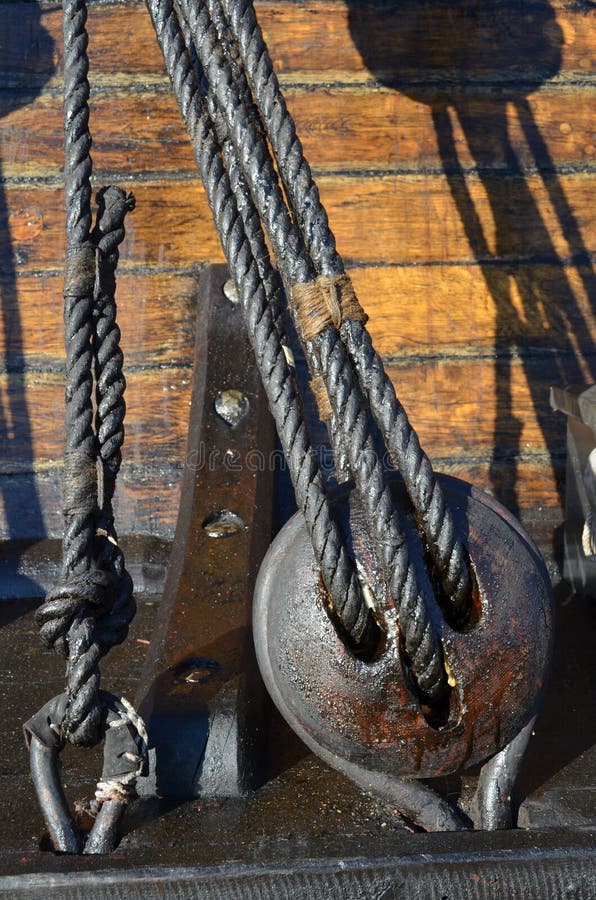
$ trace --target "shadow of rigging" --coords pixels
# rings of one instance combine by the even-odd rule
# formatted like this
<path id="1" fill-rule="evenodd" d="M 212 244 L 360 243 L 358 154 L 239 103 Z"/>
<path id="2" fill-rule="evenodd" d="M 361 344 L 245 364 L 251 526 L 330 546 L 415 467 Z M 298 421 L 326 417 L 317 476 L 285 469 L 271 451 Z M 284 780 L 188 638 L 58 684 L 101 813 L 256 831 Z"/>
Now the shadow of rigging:
<path id="1" fill-rule="evenodd" d="M 519 512 L 518 479 L 522 426 L 514 411 L 512 367 L 521 365 L 554 473 L 560 473 L 565 452 L 564 425 L 548 408 L 547 384 L 596 381 L 596 361 L 591 308 L 579 303 L 572 284 L 580 282 L 590 304 L 594 303 L 596 280 L 589 252 L 527 97 L 560 71 L 564 38 L 551 4 L 543 0 L 525 4 L 487 0 L 396 0 L 373 3 L 347 0 L 352 36 L 368 68 L 379 82 L 430 108 L 441 164 L 470 246 L 495 305 L 495 410 L 491 479 L 494 494 L 515 513 Z M 588 713 L 594 697 L 584 689 L 593 614 L 581 599 L 560 607 L 552 675 L 544 709 L 537 726 L 538 741 L 532 743 L 523 770 L 521 784 L 528 794 L 569 765 L 577 765 L 580 755 L 596 741 L 595 718 Z M 562 259 L 541 214 L 527 177 L 531 170 L 533 184 L 540 179 L 556 216 L 557 226 L 569 253 Z M 476 177 L 486 192 L 495 227 L 494 247 L 490 246 L 468 182 Z M 460 160 L 455 134 L 458 123 L 473 159 L 472 173 Z M 517 117 L 526 146 L 511 140 L 509 129 L 512 115 Z"/>
<path id="2" fill-rule="evenodd" d="M 43 514 L 34 471 L 34 454 L 26 374 L 27 366 L 23 336 L 23 322 L 17 287 L 18 265 L 26 262 L 27 244 L 19 245 L 13 236 L 14 224 L 10 215 L 15 213 L 8 200 L 3 170 L 8 154 L 18 153 L 24 139 L 13 132 L 10 117 L 13 112 L 32 103 L 54 71 L 54 42 L 42 25 L 42 14 L 37 2 L 5 9 L 0 31 L 0 331 L 5 341 L 0 356 L 0 484 L 2 537 L 18 541 L 19 552 L 46 535 Z M 34 595 L 39 595 L 39 587 L 32 581 L 30 585 Z M 23 595 L 27 593 L 26 583 L 19 586 Z M 20 575 L 21 581 L 31 581 Z"/>
<path id="3" fill-rule="evenodd" d="M 522 448 L 522 421 L 516 417 L 512 367 L 521 365 L 553 471 L 560 475 L 564 453 L 564 425 L 555 419 L 548 406 L 548 385 L 596 380 L 595 351 L 588 314 L 576 298 L 569 276 L 574 267 L 589 298 L 593 298 L 596 281 L 590 258 L 571 206 L 567 201 L 547 145 L 538 128 L 527 96 L 560 71 L 563 36 L 550 3 L 538 0 L 527 6 L 478 0 L 396 0 L 377 4 L 347 0 L 352 35 L 365 63 L 378 81 L 429 107 L 443 170 L 470 246 L 495 305 L 495 420 L 490 479 L 494 494 L 515 513 L 519 513 L 518 466 Z M 542 181 L 570 253 L 561 259 L 544 221 L 520 159 L 520 147 L 513 144 L 509 134 L 510 115 L 518 118 L 531 158 L 530 171 Z M 470 178 L 478 179 L 486 191 L 497 237 L 491 248 L 469 186 Z M 453 131 L 458 122 L 473 160 L 473 173 L 462 165 Z"/>

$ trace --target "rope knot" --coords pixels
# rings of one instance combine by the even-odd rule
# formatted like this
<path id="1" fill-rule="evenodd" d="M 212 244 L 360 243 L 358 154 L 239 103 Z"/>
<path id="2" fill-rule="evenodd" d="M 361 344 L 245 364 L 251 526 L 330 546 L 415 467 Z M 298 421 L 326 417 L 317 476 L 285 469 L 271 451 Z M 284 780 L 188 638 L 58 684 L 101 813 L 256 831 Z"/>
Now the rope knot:
<path id="1" fill-rule="evenodd" d="M 53 649 L 60 655 L 67 657 L 69 652 L 67 636 L 76 615 L 86 606 L 92 609 L 95 617 L 110 611 L 118 598 L 119 584 L 111 573 L 95 568 L 78 575 L 69 574 L 63 583 L 51 590 L 42 606 L 37 610 L 35 618 L 39 627 L 42 644 L 49 649 Z"/>

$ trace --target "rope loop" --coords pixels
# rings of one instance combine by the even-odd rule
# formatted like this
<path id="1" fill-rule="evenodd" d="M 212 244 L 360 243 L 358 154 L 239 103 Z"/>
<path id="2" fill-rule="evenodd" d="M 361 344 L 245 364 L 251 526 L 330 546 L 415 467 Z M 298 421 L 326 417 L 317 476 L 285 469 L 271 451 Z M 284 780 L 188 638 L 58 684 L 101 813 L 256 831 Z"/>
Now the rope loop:
<path id="1" fill-rule="evenodd" d="M 117 843 L 119 823 L 128 803 L 137 796 L 136 785 L 138 778 L 146 775 L 148 766 L 148 738 L 143 721 L 124 697 L 112 693 L 100 692 L 101 733 L 105 736 L 103 767 L 101 777 L 97 784 L 94 802 L 85 808 L 96 820 L 85 842 L 76 823 L 65 796 L 59 771 L 58 758 L 67 741 L 66 732 L 70 699 L 66 691 L 53 698 L 24 724 L 25 739 L 30 753 L 32 775 L 54 850 L 69 853 L 104 853 L 112 851 Z"/>

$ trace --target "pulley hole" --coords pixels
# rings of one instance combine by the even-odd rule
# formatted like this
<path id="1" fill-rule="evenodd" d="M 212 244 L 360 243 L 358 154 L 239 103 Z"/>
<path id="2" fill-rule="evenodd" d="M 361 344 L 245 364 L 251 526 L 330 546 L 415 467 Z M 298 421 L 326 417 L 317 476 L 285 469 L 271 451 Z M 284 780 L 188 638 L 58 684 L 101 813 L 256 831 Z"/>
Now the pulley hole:
<path id="1" fill-rule="evenodd" d="M 344 626 L 334 606 L 332 598 L 325 585 L 321 573 L 319 573 L 319 584 L 324 608 L 340 640 L 353 656 L 367 663 L 372 663 L 383 654 L 386 644 L 386 636 L 376 617 L 374 601 L 374 596 L 371 589 L 367 586 L 370 593 L 363 592 L 367 613 L 365 623 L 360 636 L 357 638 L 348 632 Z"/>
<path id="2" fill-rule="evenodd" d="M 440 579 L 433 565 L 429 554 L 425 554 L 427 570 L 430 574 L 434 596 L 444 618 L 450 628 L 460 633 L 466 633 L 472 631 L 479 623 L 482 611 L 481 597 L 474 568 L 472 561 L 468 558 L 470 581 L 470 588 L 469 595 L 464 608 L 460 610 L 456 608 L 453 602 L 444 589 Z"/>
<path id="3" fill-rule="evenodd" d="M 452 678 L 450 668 L 447 660 L 445 660 L 446 673 L 448 677 L 448 683 L 445 693 L 438 699 L 431 698 L 422 691 L 413 674 L 409 657 L 406 650 L 403 638 L 400 631 L 399 649 L 404 678 L 411 692 L 416 699 L 421 713 L 429 726 L 434 730 L 441 731 L 453 728 L 461 721 L 462 713 L 461 698 L 456 684 Z"/>

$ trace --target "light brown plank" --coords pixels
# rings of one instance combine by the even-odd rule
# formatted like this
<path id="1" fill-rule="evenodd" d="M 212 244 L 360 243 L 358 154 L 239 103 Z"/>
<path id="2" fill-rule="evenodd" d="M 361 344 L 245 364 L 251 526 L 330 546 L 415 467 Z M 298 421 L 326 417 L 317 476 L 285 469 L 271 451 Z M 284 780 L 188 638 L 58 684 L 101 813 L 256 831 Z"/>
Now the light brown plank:
<path id="1" fill-rule="evenodd" d="M 509 348 L 513 353 L 527 347 L 550 353 L 554 350 L 575 352 L 581 365 L 594 348 L 593 318 L 586 288 L 591 274 L 585 267 L 536 265 L 513 266 L 484 271 L 476 265 L 354 268 L 351 273 L 357 292 L 370 317 L 368 325 L 378 351 L 386 357 L 486 355 Z M 171 365 L 192 365 L 194 330 L 194 277 L 184 273 L 122 274 L 118 280 L 118 309 L 126 366 L 149 366 L 167 362 Z M 18 277 L 15 289 L 0 279 L 0 370 L 23 368 L 55 369 L 63 364 L 62 276 Z"/>
<path id="2" fill-rule="evenodd" d="M 0 375 L 0 442 L 2 446 L 1 473 L 31 471 L 32 461 L 40 469 L 51 467 L 63 456 L 63 427 L 64 386 L 62 376 L 47 373 L 22 375 Z M 139 466 L 159 465 L 168 462 L 181 463 L 184 457 L 189 414 L 191 372 L 189 368 L 156 368 L 145 371 L 128 371 L 126 397 L 127 404 L 125 457 L 127 464 Z"/>
<path id="3" fill-rule="evenodd" d="M 511 152 L 519 169 L 559 166 L 586 167 L 596 161 L 593 119 L 596 108 L 596 89 L 545 89 L 532 96 L 526 107 L 481 92 L 466 93 L 448 114 L 453 133 L 453 152 L 448 153 L 438 139 L 433 117 L 434 92 L 428 88 L 416 101 L 388 88 L 322 88 L 312 91 L 291 87 L 286 95 L 308 158 L 314 170 L 420 170 L 479 166 L 483 168 L 512 169 Z M 128 92 L 110 91 L 94 96 L 92 107 L 94 147 L 93 158 L 96 171 L 113 171 L 125 176 L 140 173 L 195 173 L 196 165 L 174 96 L 169 92 Z M 61 98 L 55 94 L 44 94 L 15 108 L 13 94 L 0 92 L 0 167 L 4 178 L 61 177 L 63 162 Z"/>
<path id="4" fill-rule="evenodd" d="M 387 357 L 491 354 L 508 351 L 514 353 L 527 348 L 548 353 L 557 350 L 573 353 L 584 368 L 586 380 L 590 381 L 590 370 L 585 365 L 585 356 L 593 353 L 596 341 L 592 308 L 587 290 L 594 277 L 586 267 L 536 265 L 496 268 L 473 266 L 442 267 L 434 266 L 356 268 L 350 271 L 360 299 L 370 317 L 368 325 L 378 352 Z"/>
<path id="5" fill-rule="evenodd" d="M 290 0 L 258 3 L 258 14 L 280 75 L 296 80 L 371 80 L 374 76 L 411 81 L 461 78 L 462 68 L 471 79 L 541 83 L 546 77 L 593 73 L 595 37 L 590 18 L 561 0 L 551 6 L 539 4 L 522 7 L 514 2 L 495 5 L 484 3 L 422 5 L 416 0 L 394 6 L 314 0 L 298 4 Z M 90 60 L 97 82 L 137 79 L 140 83 L 149 75 L 162 76 L 163 66 L 147 13 L 142 3 L 93 5 L 90 18 Z M 61 26 L 59 9 L 46 7 L 40 17 L 36 3 L 4 2 L 0 6 L 5 38 L 1 44 L 0 71 L 10 83 L 56 83 L 51 70 L 60 68 Z"/>
<path id="6" fill-rule="evenodd" d="M 549 449 L 553 452 L 562 453 L 564 448 L 564 420 L 549 409 L 548 399 L 550 385 L 572 380 L 569 370 L 574 368 L 573 361 L 546 357 L 538 360 L 504 360 L 492 361 L 488 359 L 462 360 L 421 360 L 417 363 L 389 364 L 388 370 L 400 398 L 429 455 L 456 460 L 461 456 L 481 457 L 491 453 L 495 447 L 500 455 L 512 457 L 525 451 L 542 452 Z"/>
<path id="7" fill-rule="evenodd" d="M 587 249 L 593 252 L 596 233 L 593 224 L 595 206 L 592 199 L 592 180 L 582 175 L 551 176 L 548 183 L 560 203 L 556 210 L 551 204 L 548 190 L 539 176 L 512 178 L 470 176 L 451 185 L 457 195 L 457 206 L 445 175 L 396 175 L 380 177 L 320 177 L 319 187 L 341 250 L 346 259 L 363 263 L 469 262 L 476 258 L 516 260 L 565 258 Z M 137 197 L 137 208 L 127 221 L 127 239 L 121 250 L 121 271 L 131 266 L 166 267 L 189 267 L 198 263 L 219 262 L 223 257 L 202 187 L 195 180 L 169 183 L 125 182 Z M 15 263 L 10 258 L 11 250 L 18 259 L 18 272 L 60 267 L 63 253 L 63 230 L 62 193 L 59 187 L 36 187 L 8 185 L 5 192 L 13 247 L 0 245 L 0 262 L 5 268 Z"/>
<path id="8" fill-rule="evenodd" d="M 172 365 L 192 365 L 193 358 L 196 280 L 191 274 L 150 274 L 133 274 L 119 276 L 117 290 L 118 317 L 126 366 L 153 366 L 166 362 Z M 0 281 L 0 371 L 25 366 L 41 369 L 61 365 L 65 357 L 62 312 L 63 277 L 55 275 L 36 278 L 22 277 L 13 285 L 5 279 Z"/>

